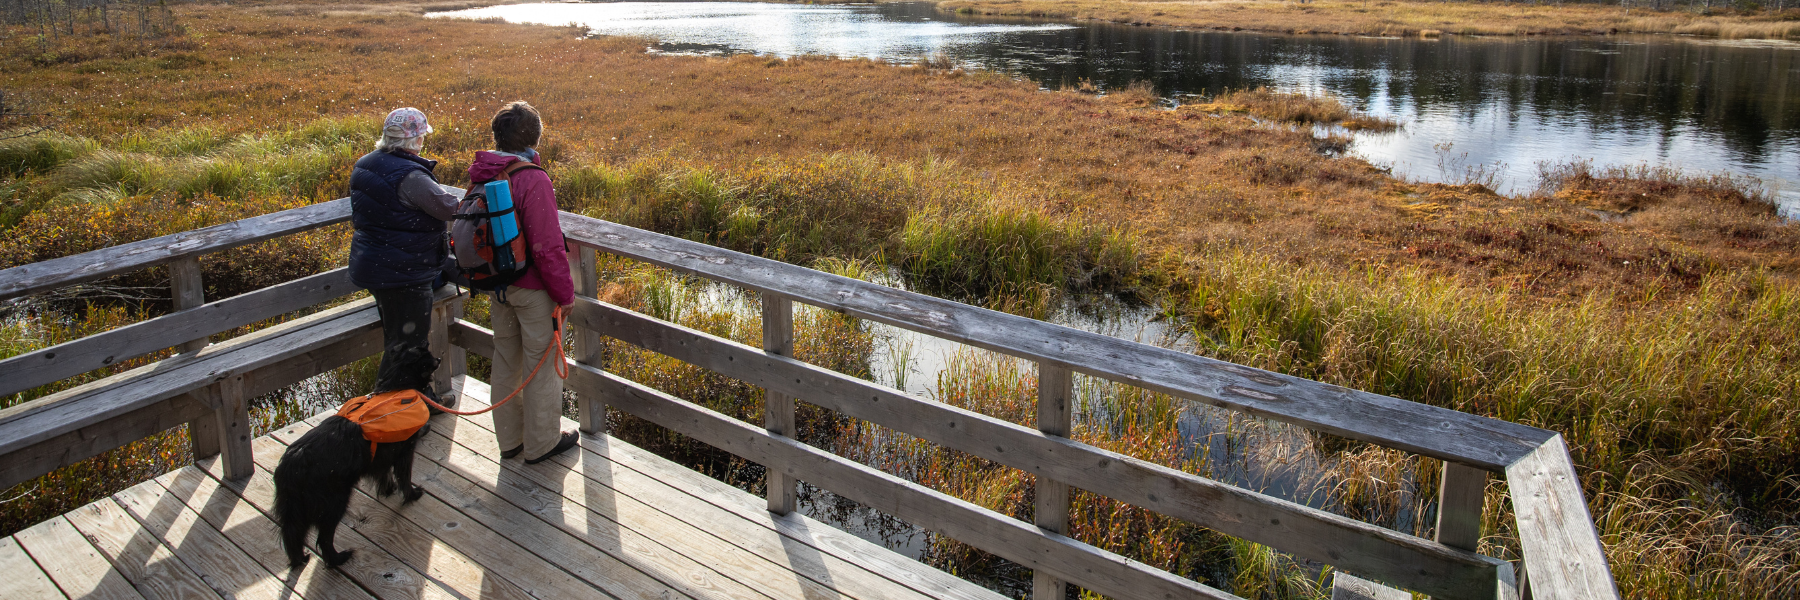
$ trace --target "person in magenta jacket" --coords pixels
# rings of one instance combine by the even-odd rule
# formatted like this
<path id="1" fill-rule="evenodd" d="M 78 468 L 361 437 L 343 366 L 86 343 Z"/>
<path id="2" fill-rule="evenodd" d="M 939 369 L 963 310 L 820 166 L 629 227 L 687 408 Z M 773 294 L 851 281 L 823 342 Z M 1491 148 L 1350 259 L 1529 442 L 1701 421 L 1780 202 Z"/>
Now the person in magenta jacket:
<path id="1" fill-rule="evenodd" d="M 573 305 L 573 285 L 552 182 L 542 169 L 521 169 L 508 179 L 519 226 L 531 251 L 530 271 L 515 282 L 492 295 L 491 313 L 495 345 L 491 387 L 494 402 L 519 389 L 519 397 L 492 411 L 496 435 L 504 460 L 523 454 L 529 463 L 538 463 L 577 445 L 578 433 L 560 430 L 563 381 L 552 364 L 544 364 L 532 375 L 534 367 L 552 350 L 555 328 L 553 311 Z M 526 102 L 512 102 L 495 114 L 491 123 L 496 151 L 478 151 L 468 173 L 473 186 L 498 178 L 510 164 L 520 161 L 541 164 L 535 148 L 543 130 L 538 112 Z"/>

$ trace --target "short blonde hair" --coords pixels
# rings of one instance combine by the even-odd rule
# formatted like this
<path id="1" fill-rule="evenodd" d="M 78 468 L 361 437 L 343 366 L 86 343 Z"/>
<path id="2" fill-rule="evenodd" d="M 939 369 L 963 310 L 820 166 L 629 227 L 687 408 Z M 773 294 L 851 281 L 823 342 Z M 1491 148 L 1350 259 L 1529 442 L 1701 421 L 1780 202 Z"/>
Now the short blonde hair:
<path id="1" fill-rule="evenodd" d="M 414 154 L 418 154 L 422 151 L 424 135 L 409 137 L 398 137 L 383 135 L 381 139 L 376 146 L 377 151 L 391 151 L 396 149 L 405 150 Z"/>

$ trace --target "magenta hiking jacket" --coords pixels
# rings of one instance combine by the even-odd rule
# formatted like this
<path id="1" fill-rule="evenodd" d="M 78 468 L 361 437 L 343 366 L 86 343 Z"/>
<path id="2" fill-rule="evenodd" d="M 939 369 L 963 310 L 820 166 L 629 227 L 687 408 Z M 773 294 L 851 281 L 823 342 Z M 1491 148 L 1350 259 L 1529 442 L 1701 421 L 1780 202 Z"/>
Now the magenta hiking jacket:
<path id="1" fill-rule="evenodd" d="M 528 169 L 516 172 L 509 181 L 518 221 L 532 256 L 530 271 L 511 285 L 518 287 L 545 291 L 558 306 L 572 304 L 573 288 L 564 237 L 558 218 L 559 209 L 551 181 L 544 171 Z M 468 172 L 471 182 L 493 181 L 509 164 L 522 159 L 487 151 L 478 151 Z"/>

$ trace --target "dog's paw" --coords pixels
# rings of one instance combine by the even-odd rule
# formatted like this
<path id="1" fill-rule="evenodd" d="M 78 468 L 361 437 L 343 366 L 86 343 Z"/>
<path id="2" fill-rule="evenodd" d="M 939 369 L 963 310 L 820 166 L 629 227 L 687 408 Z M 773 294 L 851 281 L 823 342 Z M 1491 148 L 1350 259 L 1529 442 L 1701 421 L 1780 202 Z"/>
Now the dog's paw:
<path id="1" fill-rule="evenodd" d="M 403 504 L 409 504 L 420 499 L 426 491 L 420 486 L 412 484 L 408 484 L 407 488 L 404 495 L 404 500 Z"/>
<path id="2" fill-rule="evenodd" d="M 346 550 L 325 556 L 326 563 L 332 567 L 338 567 L 349 561 L 352 557 L 354 550 Z"/>
<path id="3" fill-rule="evenodd" d="M 289 566 L 291 570 L 299 570 L 304 568 L 310 561 L 310 555 L 304 554 L 304 553 L 290 559 Z"/>

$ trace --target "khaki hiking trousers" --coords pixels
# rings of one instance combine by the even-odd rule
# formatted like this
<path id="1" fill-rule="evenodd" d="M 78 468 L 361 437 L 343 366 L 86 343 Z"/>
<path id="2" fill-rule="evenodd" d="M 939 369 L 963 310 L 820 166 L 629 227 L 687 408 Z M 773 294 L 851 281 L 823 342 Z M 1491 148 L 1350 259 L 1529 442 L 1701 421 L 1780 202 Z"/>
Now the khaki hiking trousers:
<path id="1" fill-rule="evenodd" d="M 506 303 L 491 302 L 491 319 L 495 344 L 490 401 L 497 402 L 513 392 L 544 356 L 554 339 L 553 302 L 545 291 L 509 286 L 505 291 Z M 517 398 L 492 412 L 498 445 L 503 451 L 524 446 L 521 458 L 536 459 L 551 451 L 560 439 L 563 402 L 563 379 L 556 373 L 555 355 L 547 359 Z"/>

